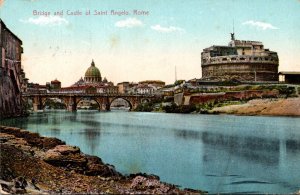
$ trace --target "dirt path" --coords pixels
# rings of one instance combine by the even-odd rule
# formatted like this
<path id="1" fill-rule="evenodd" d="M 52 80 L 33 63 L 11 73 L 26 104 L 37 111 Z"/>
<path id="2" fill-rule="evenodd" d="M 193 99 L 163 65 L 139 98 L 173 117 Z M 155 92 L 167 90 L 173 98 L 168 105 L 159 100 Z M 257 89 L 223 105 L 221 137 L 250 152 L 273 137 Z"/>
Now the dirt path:
<path id="1" fill-rule="evenodd" d="M 298 98 L 278 99 L 260 99 L 252 100 L 246 103 L 247 104 L 237 105 L 233 105 L 215 108 L 210 112 L 215 113 L 237 114 L 239 115 L 262 115 L 283 116 L 300 116 L 300 97 L 296 97 Z"/>

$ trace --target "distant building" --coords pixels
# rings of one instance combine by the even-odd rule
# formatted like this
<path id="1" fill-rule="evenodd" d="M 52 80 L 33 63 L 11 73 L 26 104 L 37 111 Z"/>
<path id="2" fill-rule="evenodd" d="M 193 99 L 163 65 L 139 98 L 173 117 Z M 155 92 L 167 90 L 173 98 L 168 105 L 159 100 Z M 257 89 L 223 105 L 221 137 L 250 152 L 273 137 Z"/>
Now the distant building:
<path id="1" fill-rule="evenodd" d="M 234 33 L 231 33 L 231 40 L 228 46 L 217 46 L 215 45 L 204 49 L 201 55 L 202 80 L 213 81 L 213 80 L 218 81 L 234 80 L 243 81 L 278 81 L 278 69 L 279 61 L 277 53 L 264 48 L 263 42 L 253 41 L 235 40 Z"/>
<path id="2" fill-rule="evenodd" d="M 25 78 L 25 74 L 22 68 L 21 63 L 21 54 L 23 53 L 22 42 L 17 36 L 8 29 L 0 18 L 0 60 L 1 64 L 0 69 L 0 118 L 5 117 L 16 116 L 22 114 L 23 110 L 22 104 L 21 97 L 22 92 L 27 90 L 27 85 L 28 79 Z"/>
<path id="3" fill-rule="evenodd" d="M 28 82 L 27 89 L 27 93 L 36 94 L 44 94 L 48 92 L 49 90 L 50 85 L 41 85 L 37 83 L 31 83 L 33 82 L 29 83 Z"/>
<path id="4" fill-rule="evenodd" d="M 157 89 L 161 88 L 165 86 L 165 82 L 157 80 L 148 80 L 144 81 L 140 81 L 139 83 L 127 82 L 122 82 L 117 84 L 118 88 L 118 92 L 122 94 L 154 94 L 157 90 Z"/>
<path id="5" fill-rule="evenodd" d="M 154 94 L 154 92 L 156 89 L 155 87 L 147 85 L 139 85 L 138 87 L 137 85 L 136 92 L 138 94 Z"/>
<path id="6" fill-rule="evenodd" d="M 279 72 L 280 80 L 280 81 L 290 84 L 300 84 L 300 72 L 291 71 L 289 72 L 281 71 L 283 72 Z"/>
<path id="7" fill-rule="evenodd" d="M 173 97 L 174 95 L 174 87 L 170 87 L 172 88 L 161 89 L 159 90 L 160 94 L 166 97 Z"/>
<path id="8" fill-rule="evenodd" d="M 61 82 L 56 79 L 52 81 L 51 80 L 50 88 L 53 90 L 57 90 L 61 89 Z"/>
<path id="9" fill-rule="evenodd" d="M 128 93 L 129 87 L 130 89 L 129 82 L 122 82 L 117 84 L 118 90 L 119 93 L 123 94 Z"/>
<path id="10" fill-rule="evenodd" d="M 156 87 L 149 85 L 141 84 L 139 84 L 135 86 L 131 88 L 130 88 L 128 93 L 131 94 L 149 95 L 154 94 L 157 89 Z"/>
<path id="11" fill-rule="evenodd" d="M 130 90 L 133 88 L 137 86 L 138 86 L 138 84 L 133 82 L 122 82 L 117 84 L 118 88 L 118 93 L 124 94 L 133 93 L 133 90 Z"/>
<path id="12" fill-rule="evenodd" d="M 165 86 L 165 82 L 158 80 L 146 80 L 144 81 L 140 81 L 139 84 L 147 85 L 151 85 L 156 87 L 157 88 L 161 88 Z"/>

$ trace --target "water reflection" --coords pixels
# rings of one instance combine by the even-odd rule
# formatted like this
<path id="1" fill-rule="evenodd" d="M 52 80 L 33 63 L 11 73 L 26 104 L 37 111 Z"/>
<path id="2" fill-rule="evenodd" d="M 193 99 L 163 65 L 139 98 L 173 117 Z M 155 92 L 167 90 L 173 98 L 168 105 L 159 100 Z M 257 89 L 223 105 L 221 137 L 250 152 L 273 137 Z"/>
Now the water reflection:
<path id="1" fill-rule="evenodd" d="M 81 131 L 79 134 L 83 134 L 85 139 L 88 143 L 89 147 L 90 145 L 91 150 L 92 154 L 93 152 L 94 154 L 97 147 L 99 144 L 98 140 L 100 140 L 101 133 L 101 129 L 99 128 L 85 128 L 82 133 Z"/>
<path id="2" fill-rule="evenodd" d="M 82 119 L 79 121 L 85 125 L 92 127 L 97 127 L 101 125 L 101 122 L 90 120 L 84 120 Z"/>
<path id="3" fill-rule="evenodd" d="M 247 180 L 245 181 L 232 182 L 229 184 L 227 185 L 232 185 L 247 184 L 271 184 L 273 183 L 262 181 L 252 181 Z"/>
<path id="4" fill-rule="evenodd" d="M 286 148 L 288 152 L 294 152 L 292 153 L 300 152 L 297 150 L 300 150 L 300 138 L 297 140 L 288 139 L 286 142 Z"/>
<path id="5" fill-rule="evenodd" d="M 202 135 L 203 133 L 201 132 L 189 130 L 175 130 L 175 135 L 184 139 L 202 139 Z"/>
<path id="6" fill-rule="evenodd" d="M 59 137 L 61 132 L 61 129 L 60 128 L 52 127 L 54 128 L 50 128 L 50 129 L 52 133 L 50 134 L 54 137 Z"/>
<path id="7" fill-rule="evenodd" d="M 246 192 L 291 193 L 300 189 L 299 182 L 300 174 L 299 170 L 300 152 L 300 132 L 294 130 L 300 128 L 300 122 L 298 118 L 278 117 L 248 117 L 228 116 L 163 114 L 153 113 L 79 111 L 75 113 L 67 112 L 47 112 L 34 114 L 28 118 L 23 118 L 0 121 L 0 124 L 16 126 L 38 132 L 44 136 L 54 136 L 64 140 L 67 144 L 79 146 L 83 152 L 99 156 L 107 163 L 114 164 L 121 173 L 145 172 L 159 175 L 163 181 L 174 183 L 184 187 L 208 190 L 212 193 L 223 192 L 227 193 Z"/>
<path id="8" fill-rule="evenodd" d="M 264 138 L 251 136 L 235 135 L 230 135 L 223 133 L 213 133 L 207 131 L 203 132 L 188 130 L 174 130 L 176 136 L 185 139 L 196 139 L 201 140 L 204 144 L 208 144 L 215 147 L 218 147 L 219 150 L 224 150 L 228 151 L 232 155 L 237 155 L 245 159 L 269 165 L 278 165 L 279 161 L 279 155 L 285 155 L 286 152 L 299 152 L 300 148 L 300 140 L 293 140 L 289 139 L 280 141 L 280 139 L 268 138 Z M 209 160 L 208 156 L 203 155 L 203 161 L 208 162 Z M 280 154 L 281 149 L 284 153 Z"/>

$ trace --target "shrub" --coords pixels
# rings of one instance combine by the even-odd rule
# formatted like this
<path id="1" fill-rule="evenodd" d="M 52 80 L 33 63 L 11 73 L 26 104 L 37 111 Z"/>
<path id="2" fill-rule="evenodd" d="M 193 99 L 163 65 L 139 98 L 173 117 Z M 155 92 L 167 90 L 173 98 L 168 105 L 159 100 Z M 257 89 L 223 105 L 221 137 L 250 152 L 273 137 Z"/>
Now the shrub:
<path id="1" fill-rule="evenodd" d="M 174 103 L 172 103 L 171 106 L 166 106 L 162 108 L 164 109 L 166 113 L 190 113 L 196 111 L 196 106 L 194 105 L 182 105 L 178 106 Z"/>

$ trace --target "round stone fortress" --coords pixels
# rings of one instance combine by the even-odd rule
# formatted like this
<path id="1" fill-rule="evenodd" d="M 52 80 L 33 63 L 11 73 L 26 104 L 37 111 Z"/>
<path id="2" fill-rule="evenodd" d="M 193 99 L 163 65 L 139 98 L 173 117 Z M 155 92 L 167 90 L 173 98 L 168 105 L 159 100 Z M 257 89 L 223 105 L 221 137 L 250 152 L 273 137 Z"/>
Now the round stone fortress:
<path id="1" fill-rule="evenodd" d="M 263 42 L 251 41 L 235 40 L 233 32 L 231 35 L 231 41 L 228 46 L 213 46 L 204 49 L 201 55 L 202 79 L 210 81 L 226 81 L 235 79 L 241 81 L 278 81 L 278 69 L 279 61 L 277 53 L 264 48 Z"/>

